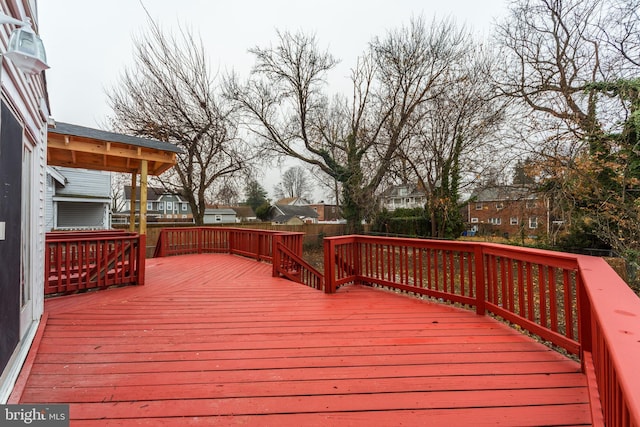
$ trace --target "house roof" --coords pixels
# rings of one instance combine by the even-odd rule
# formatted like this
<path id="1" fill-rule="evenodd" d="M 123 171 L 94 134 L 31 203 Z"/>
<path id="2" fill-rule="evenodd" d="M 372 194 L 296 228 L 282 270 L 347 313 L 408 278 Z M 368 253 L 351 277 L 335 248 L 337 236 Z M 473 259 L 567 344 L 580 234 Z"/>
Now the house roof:
<path id="1" fill-rule="evenodd" d="M 214 204 L 212 205 L 207 205 L 206 209 L 229 209 L 233 210 L 238 217 L 243 218 L 252 218 L 257 216 L 251 207 L 247 205 L 237 206 L 233 206 Z"/>
<path id="2" fill-rule="evenodd" d="M 531 200 L 539 198 L 534 190 L 525 186 L 508 186 L 499 186 L 487 187 L 473 192 L 471 198 L 478 202 L 508 201 L 509 200 Z"/>
<path id="3" fill-rule="evenodd" d="M 216 215 L 214 214 L 223 215 L 231 215 L 235 216 L 236 215 L 236 211 L 232 209 L 228 208 L 206 208 L 205 210 L 205 214 L 210 215 Z"/>
<path id="4" fill-rule="evenodd" d="M 251 207 L 252 206 L 244 205 L 242 206 L 230 206 L 231 210 L 232 208 L 236 213 L 238 217 L 245 218 L 252 218 L 257 216 Z"/>
<path id="5" fill-rule="evenodd" d="M 175 196 L 184 197 L 180 194 L 171 192 L 163 188 L 159 187 L 147 187 L 147 201 L 155 201 L 159 200 L 161 196 L 166 195 L 177 195 Z M 124 186 L 124 200 L 131 200 L 131 186 Z M 136 187 L 136 200 L 140 200 L 140 187 Z"/>
<path id="6" fill-rule="evenodd" d="M 56 121 L 55 126 L 48 128 L 47 165 L 130 173 L 133 172 L 140 173 L 143 160 L 147 160 L 149 175 L 159 175 L 176 164 L 176 155 L 181 152 L 180 148 L 170 143 L 96 129 Z"/>
<path id="7" fill-rule="evenodd" d="M 290 205 L 283 205 L 277 204 L 273 207 L 278 213 L 279 215 L 283 215 L 294 216 L 302 218 L 318 218 L 318 214 L 315 210 L 308 206 Z"/>
<path id="8" fill-rule="evenodd" d="M 426 194 L 424 190 L 420 189 L 417 185 L 413 184 L 404 184 L 400 185 L 396 185 L 389 187 L 382 192 L 382 197 L 387 198 L 398 197 L 402 197 L 423 196 Z M 400 194 L 401 189 L 405 189 L 407 190 L 406 194 Z"/>

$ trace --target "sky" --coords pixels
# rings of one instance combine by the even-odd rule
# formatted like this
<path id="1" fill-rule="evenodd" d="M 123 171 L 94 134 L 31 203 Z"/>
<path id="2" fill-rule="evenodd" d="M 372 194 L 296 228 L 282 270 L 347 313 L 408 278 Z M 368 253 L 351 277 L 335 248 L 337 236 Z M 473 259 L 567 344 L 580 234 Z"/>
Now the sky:
<path id="1" fill-rule="evenodd" d="M 320 47 L 326 49 L 341 61 L 329 77 L 330 93 L 347 87 L 349 71 L 374 36 L 383 37 L 387 31 L 407 25 L 412 17 L 423 16 L 426 21 L 451 17 L 460 25 L 468 25 L 480 39 L 489 35 L 493 22 L 506 14 L 507 0 L 397 0 L 389 1 L 371 0 L 363 1 L 329 0 L 312 2 L 297 0 L 142 0 L 154 21 L 167 29 L 177 29 L 179 25 L 188 27 L 201 36 L 212 68 L 222 73 L 233 70 L 243 77 L 252 68 L 253 58 L 247 49 L 257 46 L 266 47 L 275 43 L 277 30 L 302 31 L 315 34 Z M 106 93 L 117 85 L 122 72 L 133 63 L 133 37 L 141 35 L 148 27 L 146 14 L 139 0 L 40 0 L 38 4 L 39 32 L 44 44 L 50 69 L 46 73 L 52 117 L 56 120 L 84 126 L 104 129 L 111 112 Z M 266 171 L 265 189 L 270 193 L 279 180 L 282 170 Z"/>

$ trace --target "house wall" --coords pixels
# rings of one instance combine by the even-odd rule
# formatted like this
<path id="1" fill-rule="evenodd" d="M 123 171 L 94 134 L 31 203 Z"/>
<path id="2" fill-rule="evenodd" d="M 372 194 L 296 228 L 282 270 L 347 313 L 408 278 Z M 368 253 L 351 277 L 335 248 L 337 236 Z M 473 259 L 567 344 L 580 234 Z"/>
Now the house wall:
<path id="1" fill-rule="evenodd" d="M 55 191 L 56 181 L 51 175 L 47 174 L 46 178 L 45 193 L 45 231 L 51 231 L 55 226 L 54 208 L 53 197 L 55 195 Z"/>
<path id="2" fill-rule="evenodd" d="M 109 228 L 108 211 L 109 213 L 109 203 L 71 202 L 73 201 L 59 201 L 55 203 L 57 218 L 55 226 L 56 229 L 105 229 Z"/>
<path id="3" fill-rule="evenodd" d="M 65 178 L 65 185 L 59 185 L 51 175 L 47 174 L 47 179 L 45 205 L 45 231 L 64 229 L 106 229 L 110 227 L 109 216 L 110 203 L 104 200 L 110 200 L 111 175 L 109 172 L 59 167 L 53 168 Z"/>
<path id="4" fill-rule="evenodd" d="M 203 221 L 206 225 L 213 224 L 233 224 L 237 223 L 235 214 L 214 214 L 216 213 L 209 214 L 205 213 Z"/>
<path id="5" fill-rule="evenodd" d="M 0 56 L 2 62 L 0 72 L 2 101 L 22 128 L 20 159 L 16 164 L 19 174 L 29 179 L 23 180 L 28 184 L 20 192 L 21 200 L 16 200 L 13 194 L 4 217 L 0 219 L 13 236 L 10 240 L 0 240 L 3 254 L 15 250 L 15 232 L 19 235 L 20 244 L 17 252 L 21 259 L 17 263 L 20 273 L 16 279 L 15 273 L 4 279 L 0 279 L 0 289 L 14 296 L 3 303 L 7 305 L 0 310 L 0 339 L 4 340 L 0 358 L 0 404 L 6 401 L 27 353 L 43 311 L 44 295 L 44 257 L 45 211 L 46 155 L 46 142 L 48 110 L 43 76 L 26 74 L 16 68 L 10 60 Z M 0 0 L 3 11 L 11 16 L 32 19 L 34 31 L 38 32 L 35 0 Z M 9 37 L 14 27 L 6 24 L 0 26 L 0 52 L 6 51 Z M 24 277 L 25 289 L 29 289 L 30 303 L 23 307 L 19 298 L 16 306 L 15 294 L 20 295 L 21 277 Z M 5 150 L 5 140 L 0 140 L 1 156 L 9 155 Z M 4 129 L 9 121 L 1 121 L 0 128 Z M 6 258 L 2 258 L 3 266 L 11 265 Z M 20 317 L 18 327 L 15 321 L 16 310 Z M 22 158 L 23 150 L 29 153 L 25 155 L 24 168 Z M 20 340 L 14 345 L 16 333 Z M 17 214 L 20 222 L 15 224 Z M 26 209 L 21 208 L 21 202 L 25 205 Z"/>
<path id="6" fill-rule="evenodd" d="M 61 186 L 57 188 L 56 195 L 63 196 L 79 196 L 101 198 L 110 198 L 111 173 L 103 171 L 79 169 L 60 167 L 55 168 L 66 178 L 67 182 L 64 187 Z"/>
<path id="7" fill-rule="evenodd" d="M 469 229 L 476 227 L 478 232 L 485 233 L 507 234 L 511 237 L 523 233 L 526 235 L 541 235 L 547 233 L 548 212 L 546 200 L 542 199 L 523 199 L 516 200 L 472 202 L 467 205 L 467 212 L 468 216 L 467 220 Z M 532 218 L 535 218 L 536 227 L 531 226 Z"/>

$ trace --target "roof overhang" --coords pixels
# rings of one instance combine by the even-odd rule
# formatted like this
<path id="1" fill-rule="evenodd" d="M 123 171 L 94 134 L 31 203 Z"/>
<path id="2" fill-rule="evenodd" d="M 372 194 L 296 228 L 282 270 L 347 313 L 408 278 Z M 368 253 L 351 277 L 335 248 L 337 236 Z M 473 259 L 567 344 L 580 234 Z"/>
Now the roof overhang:
<path id="1" fill-rule="evenodd" d="M 182 151 L 174 145 L 169 143 L 89 128 L 58 122 L 55 126 L 48 129 L 47 164 L 51 166 L 59 166 L 128 173 L 140 173 L 143 160 L 147 161 L 149 175 L 160 175 L 175 165 L 177 160 L 177 154 Z"/>

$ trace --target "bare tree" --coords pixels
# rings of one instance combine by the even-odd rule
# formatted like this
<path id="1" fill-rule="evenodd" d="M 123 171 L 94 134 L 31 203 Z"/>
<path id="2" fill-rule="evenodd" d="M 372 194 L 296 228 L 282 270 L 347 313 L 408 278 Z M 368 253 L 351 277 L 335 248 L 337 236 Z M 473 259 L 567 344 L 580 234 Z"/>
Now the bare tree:
<path id="1" fill-rule="evenodd" d="M 118 130 L 173 143 L 182 148 L 176 167 L 162 176 L 160 181 L 167 190 L 183 194 L 190 204 L 196 224 L 202 224 L 206 207 L 206 191 L 218 180 L 237 175 L 250 165 L 251 159 L 248 149 L 238 137 L 233 106 L 218 95 L 215 79 L 208 66 L 202 42 L 194 38 L 190 31 L 180 30 L 179 36 L 165 33 L 152 22 L 147 33 L 135 41 L 135 64 L 121 75 L 119 86 L 107 94 L 114 114 L 111 118 L 112 126 Z"/>
<path id="2" fill-rule="evenodd" d="M 401 148 L 397 174 L 402 182 L 416 182 L 428 194 L 427 209 L 430 215 L 433 237 L 448 237 L 457 236 L 463 226 L 459 206 L 463 176 L 474 176 L 479 169 L 486 167 L 488 163 L 495 166 L 501 159 L 506 157 L 507 147 L 499 144 L 500 126 L 503 122 L 507 100 L 498 98 L 489 80 L 493 67 L 493 58 L 473 42 L 470 36 L 464 48 L 466 55 L 451 62 L 449 68 L 443 73 L 448 84 L 440 89 L 431 100 L 420 108 L 422 112 L 420 122 L 415 124 L 406 142 Z"/>
<path id="3" fill-rule="evenodd" d="M 496 38 L 501 47 L 500 56 L 504 58 L 503 71 L 498 77 L 498 84 L 504 95 L 520 100 L 530 110 L 526 113 L 530 118 L 531 110 L 547 121 L 557 120 L 564 124 L 566 132 L 577 138 L 583 138 L 587 135 L 597 133 L 600 127 L 595 114 L 596 96 L 586 90 L 589 83 L 597 81 L 603 77 L 603 70 L 596 27 L 592 24 L 597 21 L 601 0 L 523 0 L 511 4 L 510 15 L 497 29 Z"/>
<path id="4" fill-rule="evenodd" d="M 274 189 L 276 198 L 280 199 L 285 198 L 308 198 L 313 190 L 313 186 L 305 169 L 300 166 L 295 166 L 288 169 L 283 173 L 281 182 Z"/>
<path id="5" fill-rule="evenodd" d="M 523 0 L 512 4 L 509 17 L 497 30 L 505 61 L 500 82 L 504 94 L 522 102 L 525 108 L 521 127 L 523 142 L 527 140 L 544 188 L 560 209 L 559 213 L 574 219 L 576 224 L 587 225 L 599 239 L 626 256 L 628 261 L 637 262 L 640 245 L 637 220 L 640 215 L 640 162 L 637 126 L 640 109 L 640 81 L 637 77 L 640 43 L 637 0 Z"/>
<path id="6" fill-rule="evenodd" d="M 255 48 L 250 51 L 256 56 L 256 64 L 247 84 L 242 85 L 235 79 L 229 79 L 227 94 L 238 103 L 245 113 L 251 128 L 260 138 L 264 149 L 277 155 L 291 156 L 319 169 L 342 184 L 342 210 L 352 231 L 360 231 L 362 222 L 375 208 L 374 194 L 411 129 L 424 111 L 419 107 L 433 97 L 445 82 L 443 75 L 452 60 L 462 55 L 463 34 L 449 21 L 427 25 L 420 19 L 415 19 L 409 25 L 388 33 L 384 38 L 376 38 L 371 42 L 369 50 L 359 61 L 352 74 L 353 96 L 351 101 L 339 98 L 330 102 L 324 91 L 324 76 L 337 63 L 329 53 L 319 51 L 315 38 L 304 34 L 278 33 L 280 43 L 274 48 Z"/>
<path id="7" fill-rule="evenodd" d="M 111 173 L 110 190 L 111 205 L 111 209 L 113 213 L 123 211 L 129 208 L 126 204 L 125 199 L 124 189 L 125 185 L 130 184 L 130 175 L 119 173 Z"/>

